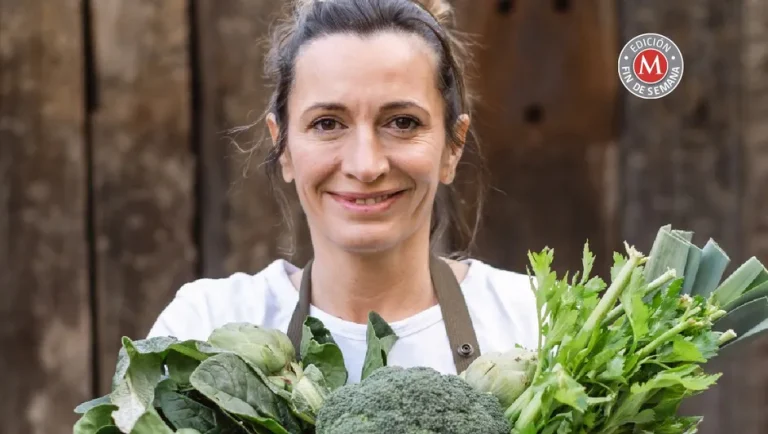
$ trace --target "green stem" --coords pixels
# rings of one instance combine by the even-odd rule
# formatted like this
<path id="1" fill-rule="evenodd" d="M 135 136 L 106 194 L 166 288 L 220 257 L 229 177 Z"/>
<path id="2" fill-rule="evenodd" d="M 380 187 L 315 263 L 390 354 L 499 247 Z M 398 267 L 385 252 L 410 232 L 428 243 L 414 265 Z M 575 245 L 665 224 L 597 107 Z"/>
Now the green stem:
<path id="1" fill-rule="evenodd" d="M 737 337 L 737 335 L 734 330 L 730 329 L 729 329 L 721 335 L 718 339 L 718 346 L 722 346 L 726 343 Z"/>
<path id="2" fill-rule="evenodd" d="M 696 324 L 696 321 L 691 318 L 680 323 L 674 327 L 668 330 L 645 346 L 639 350 L 636 354 L 638 361 L 648 356 L 659 347 L 665 343 L 671 338 Z"/>
<path id="3" fill-rule="evenodd" d="M 591 335 L 596 326 L 601 323 L 607 314 L 609 309 L 615 304 L 621 293 L 627 286 L 630 280 L 633 270 L 644 261 L 644 257 L 632 247 L 627 246 L 628 259 L 597 305 L 586 321 L 581 331 L 581 334 Z"/>
<path id="4" fill-rule="evenodd" d="M 504 417 L 514 425 L 521 413 L 523 409 L 527 407 L 528 404 L 533 397 L 533 386 L 529 386 L 513 403 L 513 404 L 509 406 L 505 412 Z"/>
<path id="5" fill-rule="evenodd" d="M 544 390 L 539 390 L 534 396 L 521 413 L 515 424 L 515 428 L 522 431 L 524 429 L 535 422 L 535 419 L 538 414 L 541 407 Z"/>
<path id="6" fill-rule="evenodd" d="M 660 287 L 676 278 L 676 272 L 673 268 L 666 272 L 648 284 L 644 293 L 643 296 L 644 297 L 656 290 L 660 288 Z M 603 325 L 608 325 L 614 322 L 620 316 L 624 309 L 622 305 L 617 305 L 609 312 L 603 321 Z"/>

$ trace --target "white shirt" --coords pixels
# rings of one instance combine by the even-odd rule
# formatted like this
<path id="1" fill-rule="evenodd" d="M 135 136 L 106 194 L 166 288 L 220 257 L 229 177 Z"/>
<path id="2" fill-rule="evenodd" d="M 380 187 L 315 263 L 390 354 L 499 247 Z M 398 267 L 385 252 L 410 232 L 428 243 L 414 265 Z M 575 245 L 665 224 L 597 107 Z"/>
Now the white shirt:
<path id="1" fill-rule="evenodd" d="M 150 331 L 149 336 L 172 336 L 182 340 L 206 340 L 214 329 L 230 322 L 246 322 L 286 332 L 293 312 L 298 300 L 298 294 L 289 277 L 299 268 L 284 260 L 277 260 L 255 275 L 239 273 L 220 279 L 200 279 L 182 286 L 171 303 L 165 308 Z M 464 260 L 469 266 L 467 274 L 460 283 L 476 333 L 481 353 L 500 352 L 512 349 L 517 344 L 530 349 L 537 348 L 538 332 L 535 298 L 527 275 L 501 270 L 475 259 Z M 439 306 L 434 306 L 410 317 L 390 324 L 399 338 L 389 354 L 388 364 L 405 367 L 428 366 L 446 374 L 456 374 L 453 357 Z M 342 350 L 349 375 L 349 382 L 359 382 L 366 349 L 366 325 L 345 321 L 311 306 L 310 315 L 322 321 Z"/>

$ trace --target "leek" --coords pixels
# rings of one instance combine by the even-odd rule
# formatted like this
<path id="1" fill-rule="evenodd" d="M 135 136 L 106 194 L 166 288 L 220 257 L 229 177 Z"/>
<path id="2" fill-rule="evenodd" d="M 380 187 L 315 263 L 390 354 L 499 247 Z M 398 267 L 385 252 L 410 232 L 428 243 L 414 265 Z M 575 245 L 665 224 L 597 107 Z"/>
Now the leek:
<path id="1" fill-rule="evenodd" d="M 699 266 L 695 276 L 695 284 L 691 292 L 692 295 L 700 295 L 706 298 L 717 288 L 730 262 L 730 258 L 713 239 L 710 239 L 703 248 Z"/>

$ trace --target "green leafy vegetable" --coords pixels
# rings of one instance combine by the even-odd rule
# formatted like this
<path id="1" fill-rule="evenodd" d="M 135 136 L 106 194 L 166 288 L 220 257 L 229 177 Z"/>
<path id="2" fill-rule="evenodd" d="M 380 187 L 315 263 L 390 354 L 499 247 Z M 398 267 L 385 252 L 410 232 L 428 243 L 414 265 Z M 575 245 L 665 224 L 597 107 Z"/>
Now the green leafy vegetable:
<path id="1" fill-rule="evenodd" d="M 506 409 L 505 416 L 513 426 L 513 433 L 599 432 L 608 434 L 628 432 L 671 432 L 675 429 L 691 430 L 696 427 L 700 418 L 677 418 L 676 413 L 682 400 L 707 389 L 719 378 L 719 374 L 706 374 L 700 366 L 715 355 L 722 340 L 732 337 L 732 332 L 712 331 L 712 323 L 725 314 L 712 300 L 696 295 L 695 284 L 685 285 L 684 273 L 699 274 L 701 261 L 697 251 L 690 246 L 691 232 L 674 232 L 670 227 L 663 227 L 654 243 L 652 260 L 626 244 L 626 255 L 615 254 L 609 286 L 590 274 L 594 257 L 585 244 L 582 275 L 577 278 L 559 278 L 552 269 L 554 255 L 551 249 L 529 254 L 532 283 L 536 296 L 541 327 L 539 362 L 531 385 Z"/>
<path id="2" fill-rule="evenodd" d="M 309 317 L 302 338 L 302 348 L 306 358 L 301 362 L 296 360 L 295 351 L 286 335 L 281 332 L 243 323 L 226 324 L 214 331 L 208 341 L 182 341 L 169 337 L 160 337 L 134 341 L 124 337 L 113 379 L 112 392 L 108 395 L 80 404 L 75 411 L 81 415 L 74 428 L 74 434 L 154 433 L 219 434 L 300 434 L 312 432 L 316 414 L 331 392 L 346 383 L 347 375 L 342 353 L 321 321 Z"/>
<path id="3" fill-rule="evenodd" d="M 112 420 L 112 412 L 116 410 L 116 406 L 109 404 L 101 404 L 92 407 L 85 412 L 84 416 L 79 419 L 75 425 L 73 430 L 73 434 L 96 434 L 100 429 L 114 426 Z"/>
<path id="4" fill-rule="evenodd" d="M 336 344 L 329 330 L 317 319 L 309 316 L 305 321 L 300 350 L 302 359 L 304 366 L 314 365 L 321 371 L 325 382 L 327 386 L 330 390 L 334 390 L 346 383 L 348 378 L 348 373 L 345 367 L 342 353 L 340 349 Z"/>
<path id="5" fill-rule="evenodd" d="M 361 375 L 361 379 L 365 379 L 376 370 L 387 365 L 387 358 L 390 351 L 396 342 L 398 338 L 391 327 L 376 312 L 371 312 L 369 315 L 366 339 L 367 345 L 367 349 Z"/>

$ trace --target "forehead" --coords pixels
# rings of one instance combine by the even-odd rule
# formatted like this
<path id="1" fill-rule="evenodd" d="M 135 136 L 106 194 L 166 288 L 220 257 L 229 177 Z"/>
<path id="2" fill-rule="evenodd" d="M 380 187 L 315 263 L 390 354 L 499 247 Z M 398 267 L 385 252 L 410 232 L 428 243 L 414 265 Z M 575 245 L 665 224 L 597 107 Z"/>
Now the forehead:
<path id="1" fill-rule="evenodd" d="M 435 51 L 418 35 L 392 32 L 378 32 L 371 35 L 336 34 L 319 38 L 301 49 L 296 61 L 294 89 L 291 94 L 301 100 L 341 100 L 353 98 L 385 98 L 389 100 L 404 98 L 427 100 L 439 96 L 436 86 L 436 69 L 437 61 Z"/>

